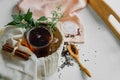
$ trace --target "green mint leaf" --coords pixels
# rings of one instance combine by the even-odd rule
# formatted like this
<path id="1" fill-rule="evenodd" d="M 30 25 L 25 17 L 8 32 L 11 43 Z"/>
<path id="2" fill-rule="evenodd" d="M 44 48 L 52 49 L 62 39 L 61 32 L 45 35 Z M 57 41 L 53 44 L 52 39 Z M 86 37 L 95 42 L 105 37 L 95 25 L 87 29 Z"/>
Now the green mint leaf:
<path id="1" fill-rule="evenodd" d="M 21 28 L 25 28 L 26 25 L 21 23 L 15 25 L 19 27 Z"/>
<path id="2" fill-rule="evenodd" d="M 25 15 L 22 11 L 19 11 L 19 15 L 18 15 L 20 20 L 24 19 Z"/>
<path id="3" fill-rule="evenodd" d="M 28 21 L 32 18 L 32 11 L 31 13 L 29 8 L 25 16 L 25 20 Z"/>
<path id="4" fill-rule="evenodd" d="M 10 22 L 6 25 L 16 25 L 16 22 L 14 21 Z"/>
<path id="5" fill-rule="evenodd" d="M 30 26 L 36 26 L 36 24 L 33 18 L 32 18 L 28 21 L 29 25 Z"/>
<path id="6" fill-rule="evenodd" d="M 12 15 L 13 20 L 17 22 L 20 21 L 20 17 L 17 15 Z"/>
<path id="7" fill-rule="evenodd" d="M 38 19 L 36 20 L 39 21 L 44 21 L 49 20 L 44 16 L 43 16 Z"/>

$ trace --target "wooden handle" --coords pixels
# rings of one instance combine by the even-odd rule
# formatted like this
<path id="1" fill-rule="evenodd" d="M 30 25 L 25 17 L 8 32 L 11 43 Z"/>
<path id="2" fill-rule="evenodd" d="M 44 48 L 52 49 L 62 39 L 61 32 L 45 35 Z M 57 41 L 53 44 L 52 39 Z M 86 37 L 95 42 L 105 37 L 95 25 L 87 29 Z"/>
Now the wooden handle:
<path id="1" fill-rule="evenodd" d="M 66 46 L 68 47 L 67 48 L 71 56 L 76 60 L 83 71 L 90 77 L 91 77 L 91 75 L 89 71 L 81 64 L 78 58 L 78 51 L 75 45 L 74 44 L 70 44 Z M 74 51 L 71 49 L 74 48 Z"/>
<path id="2" fill-rule="evenodd" d="M 90 77 L 91 77 L 91 75 L 89 71 L 86 69 L 88 68 L 86 68 L 82 65 L 77 57 L 75 58 L 82 70 Z"/>
<path id="3" fill-rule="evenodd" d="M 112 8 L 110 8 L 110 6 L 103 0 L 88 0 L 88 1 L 90 5 L 98 14 L 108 26 L 116 36 L 120 39 L 120 33 L 115 27 L 115 26 L 110 23 L 108 19 L 109 16 L 112 15 L 113 15 L 116 19 L 120 24 L 120 17 L 116 14 Z"/>

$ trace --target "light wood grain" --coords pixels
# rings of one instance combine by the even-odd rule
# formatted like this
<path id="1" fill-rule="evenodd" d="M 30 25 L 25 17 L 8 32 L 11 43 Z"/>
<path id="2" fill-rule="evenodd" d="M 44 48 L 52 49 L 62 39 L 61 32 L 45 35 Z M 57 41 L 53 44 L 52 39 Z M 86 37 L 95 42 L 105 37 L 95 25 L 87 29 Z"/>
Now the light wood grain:
<path id="1" fill-rule="evenodd" d="M 84 72 L 85 72 L 87 76 L 91 77 L 91 74 L 88 69 L 84 66 L 83 65 L 80 61 L 78 55 L 79 57 L 79 53 L 78 50 L 74 44 L 71 44 L 67 45 L 67 48 L 71 56 L 76 60 L 83 71 Z"/>
<path id="2" fill-rule="evenodd" d="M 88 0 L 88 2 L 90 5 L 98 14 L 108 26 L 116 36 L 120 39 L 120 32 L 118 32 L 118 31 L 108 20 L 109 15 L 111 14 L 116 18 L 119 23 L 120 23 L 120 17 L 109 7 L 110 6 L 103 1 L 105 0 Z"/>

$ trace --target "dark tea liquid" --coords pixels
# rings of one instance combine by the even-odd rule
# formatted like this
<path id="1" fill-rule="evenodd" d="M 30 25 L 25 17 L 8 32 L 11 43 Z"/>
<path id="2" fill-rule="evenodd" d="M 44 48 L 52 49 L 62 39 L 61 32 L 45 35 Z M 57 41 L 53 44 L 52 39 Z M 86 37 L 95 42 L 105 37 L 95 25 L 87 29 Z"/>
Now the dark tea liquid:
<path id="1" fill-rule="evenodd" d="M 51 36 L 50 30 L 49 32 L 46 28 L 40 27 L 41 28 L 36 28 L 32 29 L 29 33 L 29 43 L 31 48 L 33 48 L 33 52 L 38 56 L 36 57 L 45 57 L 43 56 L 48 55 L 49 47 L 50 44 L 52 39 L 52 34 Z"/>
<path id="2" fill-rule="evenodd" d="M 47 42 L 49 42 L 49 39 L 52 40 L 52 42 L 48 44 L 46 42 L 44 44 L 47 44 L 47 47 L 46 46 L 43 47 L 42 45 L 44 45 L 43 44 L 41 45 L 41 44 L 37 44 L 37 43 L 41 43 L 38 40 L 39 40 L 41 35 L 38 36 L 38 35 L 35 37 L 34 31 L 35 33 L 38 32 L 39 33 L 38 31 L 42 29 L 38 29 L 38 30 L 32 29 L 31 32 L 27 33 L 23 38 L 21 44 L 26 47 L 28 47 L 31 51 L 33 51 L 39 59 L 40 57 L 45 57 L 49 55 L 50 55 L 56 51 L 57 51 L 58 48 L 58 49 L 62 41 L 62 37 L 58 29 L 56 28 L 54 29 L 54 32 L 53 32 L 53 39 L 51 39 L 51 36 L 50 33 L 47 33 L 48 36 L 49 36 L 49 39 L 47 39 L 48 41 Z M 39 38 L 34 42 L 35 38 Z M 41 40 L 44 40 L 45 38 Z M 56 42 L 56 39 L 57 39 L 57 42 Z M 39 45 L 41 48 L 39 48 Z M 31 35 L 29 35 L 30 33 Z M 32 30 L 34 30 L 32 31 Z M 40 31 L 40 32 L 42 32 Z M 30 42 L 30 41 L 32 41 Z M 44 31 L 43 31 L 44 32 Z M 46 33 L 46 32 L 45 32 Z M 26 35 L 27 35 L 27 36 Z M 47 37 L 48 38 L 48 37 Z M 38 42 L 37 42 L 38 41 Z M 43 41 L 42 41 L 43 42 Z"/>
<path id="3" fill-rule="evenodd" d="M 37 29 L 33 29 L 30 33 L 29 36 L 30 34 L 29 38 L 29 42 L 34 46 L 37 47 L 41 47 L 46 45 L 50 42 L 51 38 L 51 35 L 50 34 L 46 29 L 42 28 L 35 28 Z"/>

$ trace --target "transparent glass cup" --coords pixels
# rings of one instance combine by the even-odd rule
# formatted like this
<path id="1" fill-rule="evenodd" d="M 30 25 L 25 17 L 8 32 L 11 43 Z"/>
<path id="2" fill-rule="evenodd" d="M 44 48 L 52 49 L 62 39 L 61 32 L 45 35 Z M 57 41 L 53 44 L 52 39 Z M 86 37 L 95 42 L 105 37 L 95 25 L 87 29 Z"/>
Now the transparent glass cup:
<path id="1" fill-rule="evenodd" d="M 52 32 L 48 29 L 44 27 L 35 27 L 31 29 L 29 29 L 31 30 L 27 32 L 27 36 L 26 36 L 29 47 L 35 54 L 38 58 L 48 56 L 50 44 L 51 44 L 53 40 L 53 36 Z M 44 26 L 46 25 L 41 25 Z"/>

